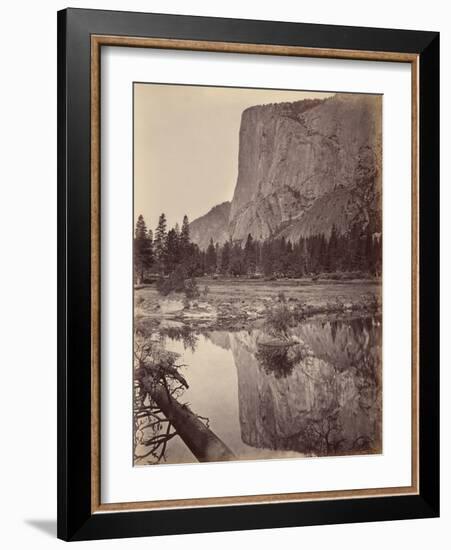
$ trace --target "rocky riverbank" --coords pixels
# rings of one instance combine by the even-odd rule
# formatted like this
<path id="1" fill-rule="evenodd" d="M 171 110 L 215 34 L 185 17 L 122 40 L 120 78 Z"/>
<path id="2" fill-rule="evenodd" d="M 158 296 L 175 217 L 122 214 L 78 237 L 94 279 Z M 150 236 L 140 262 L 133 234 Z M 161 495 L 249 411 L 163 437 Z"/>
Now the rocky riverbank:
<path id="1" fill-rule="evenodd" d="M 261 319 L 265 319 L 273 308 L 283 303 L 286 311 L 300 319 L 319 314 L 379 313 L 381 309 L 379 284 L 369 281 L 346 283 L 327 283 L 286 281 L 271 283 L 264 282 L 208 281 L 200 280 L 200 295 L 198 299 L 187 300 L 182 294 L 173 293 L 165 297 L 161 296 L 153 286 L 143 286 L 135 290 L 135 317 L 147 317 L 180 321 L 186 323 L 223 329 L 232 329 L 238 326 L 242 327 Z"/>

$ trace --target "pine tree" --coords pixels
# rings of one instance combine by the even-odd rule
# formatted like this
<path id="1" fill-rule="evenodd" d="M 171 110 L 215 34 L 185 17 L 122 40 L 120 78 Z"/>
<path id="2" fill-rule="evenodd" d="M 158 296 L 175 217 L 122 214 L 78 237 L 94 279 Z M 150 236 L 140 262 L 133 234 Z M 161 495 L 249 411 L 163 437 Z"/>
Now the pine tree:
<path id="1" fill-rule="evenodd" d="M 166 272 L 170 273 L 175 270 L 175 269 L 180 262 L 180 250 L 179 239 L 175 229 L 170 229 L 167 235 L 165 253 L 165 262 Z"/>
<path id="2" fill-rule="evenodd" d="M 206 256 L 205 263 L 206 272 L 210 274 L 214 273 L 216 270 L 217 257 L 216 253 L 216 249 L 213 242 L 213 240 L 211 237 L 209 245 L 206 252 Z"/>
<path id="3" fill-rule="evenodd" d="M 135 238 L 138 239 L 143 239 L 147 237 L 147 229 L 145 221 L 141 213 L 138 217 L 136 224 L 135 231 Z"/>
<path id="4" fill-rule="evenodd" d="M 360 227 L 356 224 L 354 224 L 350 231 L 349 238 L 349 263 L 351 270 L 357 271 L 362 270 L 364 262 L 365 244 L 364 239 L 361 238 L 361 231 Z"/>
<path id="5" fill-rule="evenodd" d="M 371 273 L 375 273 L 375 254 L 373 240 L 373 235 L 370 228 L 370 224 L 367 225 L 364 235 L 364 265 L 363 267 L 365 271 Z"/>
<path id="6" fill-rule="evenodd" d="M 244 255 L 245 271 L 249 274 L 255 273 L 256 269 L 256 260 L 255 247 L 253 239 L 251 234 L 249 233 L 245 244 L 244 251 Z"/>
<path id="7" fill-rule="evenodd" d="M 327 261 L 328 245 L 326 237 L 323 232 L 319 237 L 319 271 L 321 272 L 326 271 Z"/>
<path id="8" fill-rule="evenodd" d="M 261 258 L 262 270 L 265 276 L 272 276 L 274 273 L 273 250 L 272 244 L 270 240 L 265 240 L 262 245 Z"/>
<path id="9" fill-rule="evenodd" d="M 222 248 L 221 257 L 221 262 L 220 267 L 221 273 L 225 275 L 228 274 L 230 265 L 231 248 L 231 244 L 230 241 L 226 241 L 223 246 Z"/>
<path id="10" fill-rule="evenodd" d="M 337 230 L 335 224 L 333 224 L 330 237 L 327 246 L 327 254 L 325 264 L 325 271 L 331 272 L 337 270 L 338 257 L 337 252 L 338 254 L 338 235 Z"/>
<path id="11" fill-rule="evenodd" d="M 147 230 L 145 221 L 142 215 L 139 215 L 136 224 L 133 252 L 134 256 L 134 270 L 136 282 L 139 284 L 143 282 L 147 270 L 152 266 L 153 260 L 153 251 L 152 232 Z"/>
<path id="12" fill-rule="evenodd" d="M 180 235 L 180 247 L 182 259 L 183 262 L 188 257 L 190 248 L 190 244 L 189 223 L 186 213 L 183 218 L 182 227 Z"/>
<path id="13" fill-rule="evenodd" d="M 215 245 L 216 262 L 215 269 L 216 274 L 219 270 L 221 263 L 221 248 L 218 242 Z"/>
<path id="14" fill-rule="evenodd" d="M 166 228 L 167 224 L 165 215 L 166 214 L 162 213 L 159 218 L 158 226 L 155 233 L 154 246 L 155 259 L 158 265 L 158 267 L 161 273 L 165 273 L 165 266 L 164 264 L 166 252 L 166 245 L 167 237 Z"/>
<path id="15" fill-rule="evenodd" d="M 295 273 L 294 264 L 294 259 L 293 246 L 291 241 L 287 241 L 285 247 L 285 252 L 282 258 L 282 268 L 284 275 L 289 277 L 293 277 Z"/>
<path id="16" fill-rule="evenodd" d="M 255 251 L 255 260 L 256 272 L 262 273 L 261 272 L 261 243 L 258 239 L 254 241 L 255 247 L 254 245 Z"/>
<path id="17" fill-rule="evenodd" d="M 295 268 L 297 276 L 303 277 L 308 271 L 308 264 L 305 246 L 305 239 L 302 237 L 300 237 L 296 250 L 294 252 L 296 266 Z"/>
<path id="18" fill-rule="evenodd" d="M 202 276 L 205 272 L 205 252 L 200 250 L 197 244 L 189 243 L 187 251 L 187 256 L 182 262 L 183 269 L 184 269 L 189 277 L 198 276 Z"/>
<path id="19" fill-rule="evenodd" d="M 239 276 L 244 274 L 244 270 L 243 251 L 240 243 L 237 242 L 233 244 L 231 250 L 229 268 L 231 274 L 235 276 Z"/>
<path id="20" fill-rule="evenodd" d="M 374 266 L 374 275 L 380 275 L 382 271 L 382 239 L 380 235 L 375 235 L 373 244 Z"/>

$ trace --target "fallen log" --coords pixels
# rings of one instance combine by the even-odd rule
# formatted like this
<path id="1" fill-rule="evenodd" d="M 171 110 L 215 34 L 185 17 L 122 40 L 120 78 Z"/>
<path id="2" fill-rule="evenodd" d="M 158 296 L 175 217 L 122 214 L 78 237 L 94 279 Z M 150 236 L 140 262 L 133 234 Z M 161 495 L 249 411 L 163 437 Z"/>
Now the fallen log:
<path id="1" fill-rule="evenodd" d="M 149 393 L 150 397 L 157 405 L 175 429 L 178 434 L 197 459 L 201 462 L 211 462 L 233 460 L 236 458 L 234 454 L 221 439 L 200 420 L 197 415 L 190 410 L 188 406 L 181 404 L 171 396 L 165 386 L 160 382 L 156 383 L 154 377 L 148 376 L 142 379 L 142 383 L 145 390 Z"/>

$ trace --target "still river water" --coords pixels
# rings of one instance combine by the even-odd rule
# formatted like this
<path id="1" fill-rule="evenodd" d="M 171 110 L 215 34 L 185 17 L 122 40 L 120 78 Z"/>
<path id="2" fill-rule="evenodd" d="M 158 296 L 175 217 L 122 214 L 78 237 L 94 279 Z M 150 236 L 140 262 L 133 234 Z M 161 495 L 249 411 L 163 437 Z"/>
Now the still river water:
<path id="1" fill-rule="evenodd" d="M 200 333 L 174 322 L 163 340 L 165 349 L 180 354 L 176 364 L 184 364 L 179 370 L 190 386 L 177 395 L 178 402 L 188 405 L 191 411 L 203 418 L 208 418 L 208 426 L 229 448 L 238 460 L 312 456 L 328 456 L 381 452 L 382 420 L 381 318 L 376 316 L 336 320 L 310 319 L 290 328 L 284 342 L 274 342 L 263 327 L 231 332 L 213 331 Z M 168 441 L 164 454 L 157 462 L 162 463 L 196 462 L 196 458 L 178 435 Z M 135 464 L 146 464 L 144 460 Z"/>

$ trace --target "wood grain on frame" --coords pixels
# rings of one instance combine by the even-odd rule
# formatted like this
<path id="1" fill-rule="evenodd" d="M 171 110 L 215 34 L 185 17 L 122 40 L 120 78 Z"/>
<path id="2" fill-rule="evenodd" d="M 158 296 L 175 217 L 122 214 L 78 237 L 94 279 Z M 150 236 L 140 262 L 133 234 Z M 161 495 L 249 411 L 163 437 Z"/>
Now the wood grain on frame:
<path id="1" fill-rule="evenodd" d="M 407 53 L 363 51 L 359 50 L 339 50 L 290 46 L 167 39 L 103 35 L 91 35 L 91 335 L 91 513 L 123 511 L 273 503 L 391 496 L 419 494 L 419 293 L 419 183 L 418 179 L 419 147 L 418 137 L 419 109 L 418 93 L 419 71 L 418 55 Z M 412 74 L 412 287 L 412 475 L 411 486 L 331 491 L 219 497 L 102 504 L 100 494 L 100 281 L 100 193 L 101 185 L 100 162 L 100 87 L 101 77 L 100 54 L 102 46 L 135 47 L 271 55 L 410 63 Z"/>

